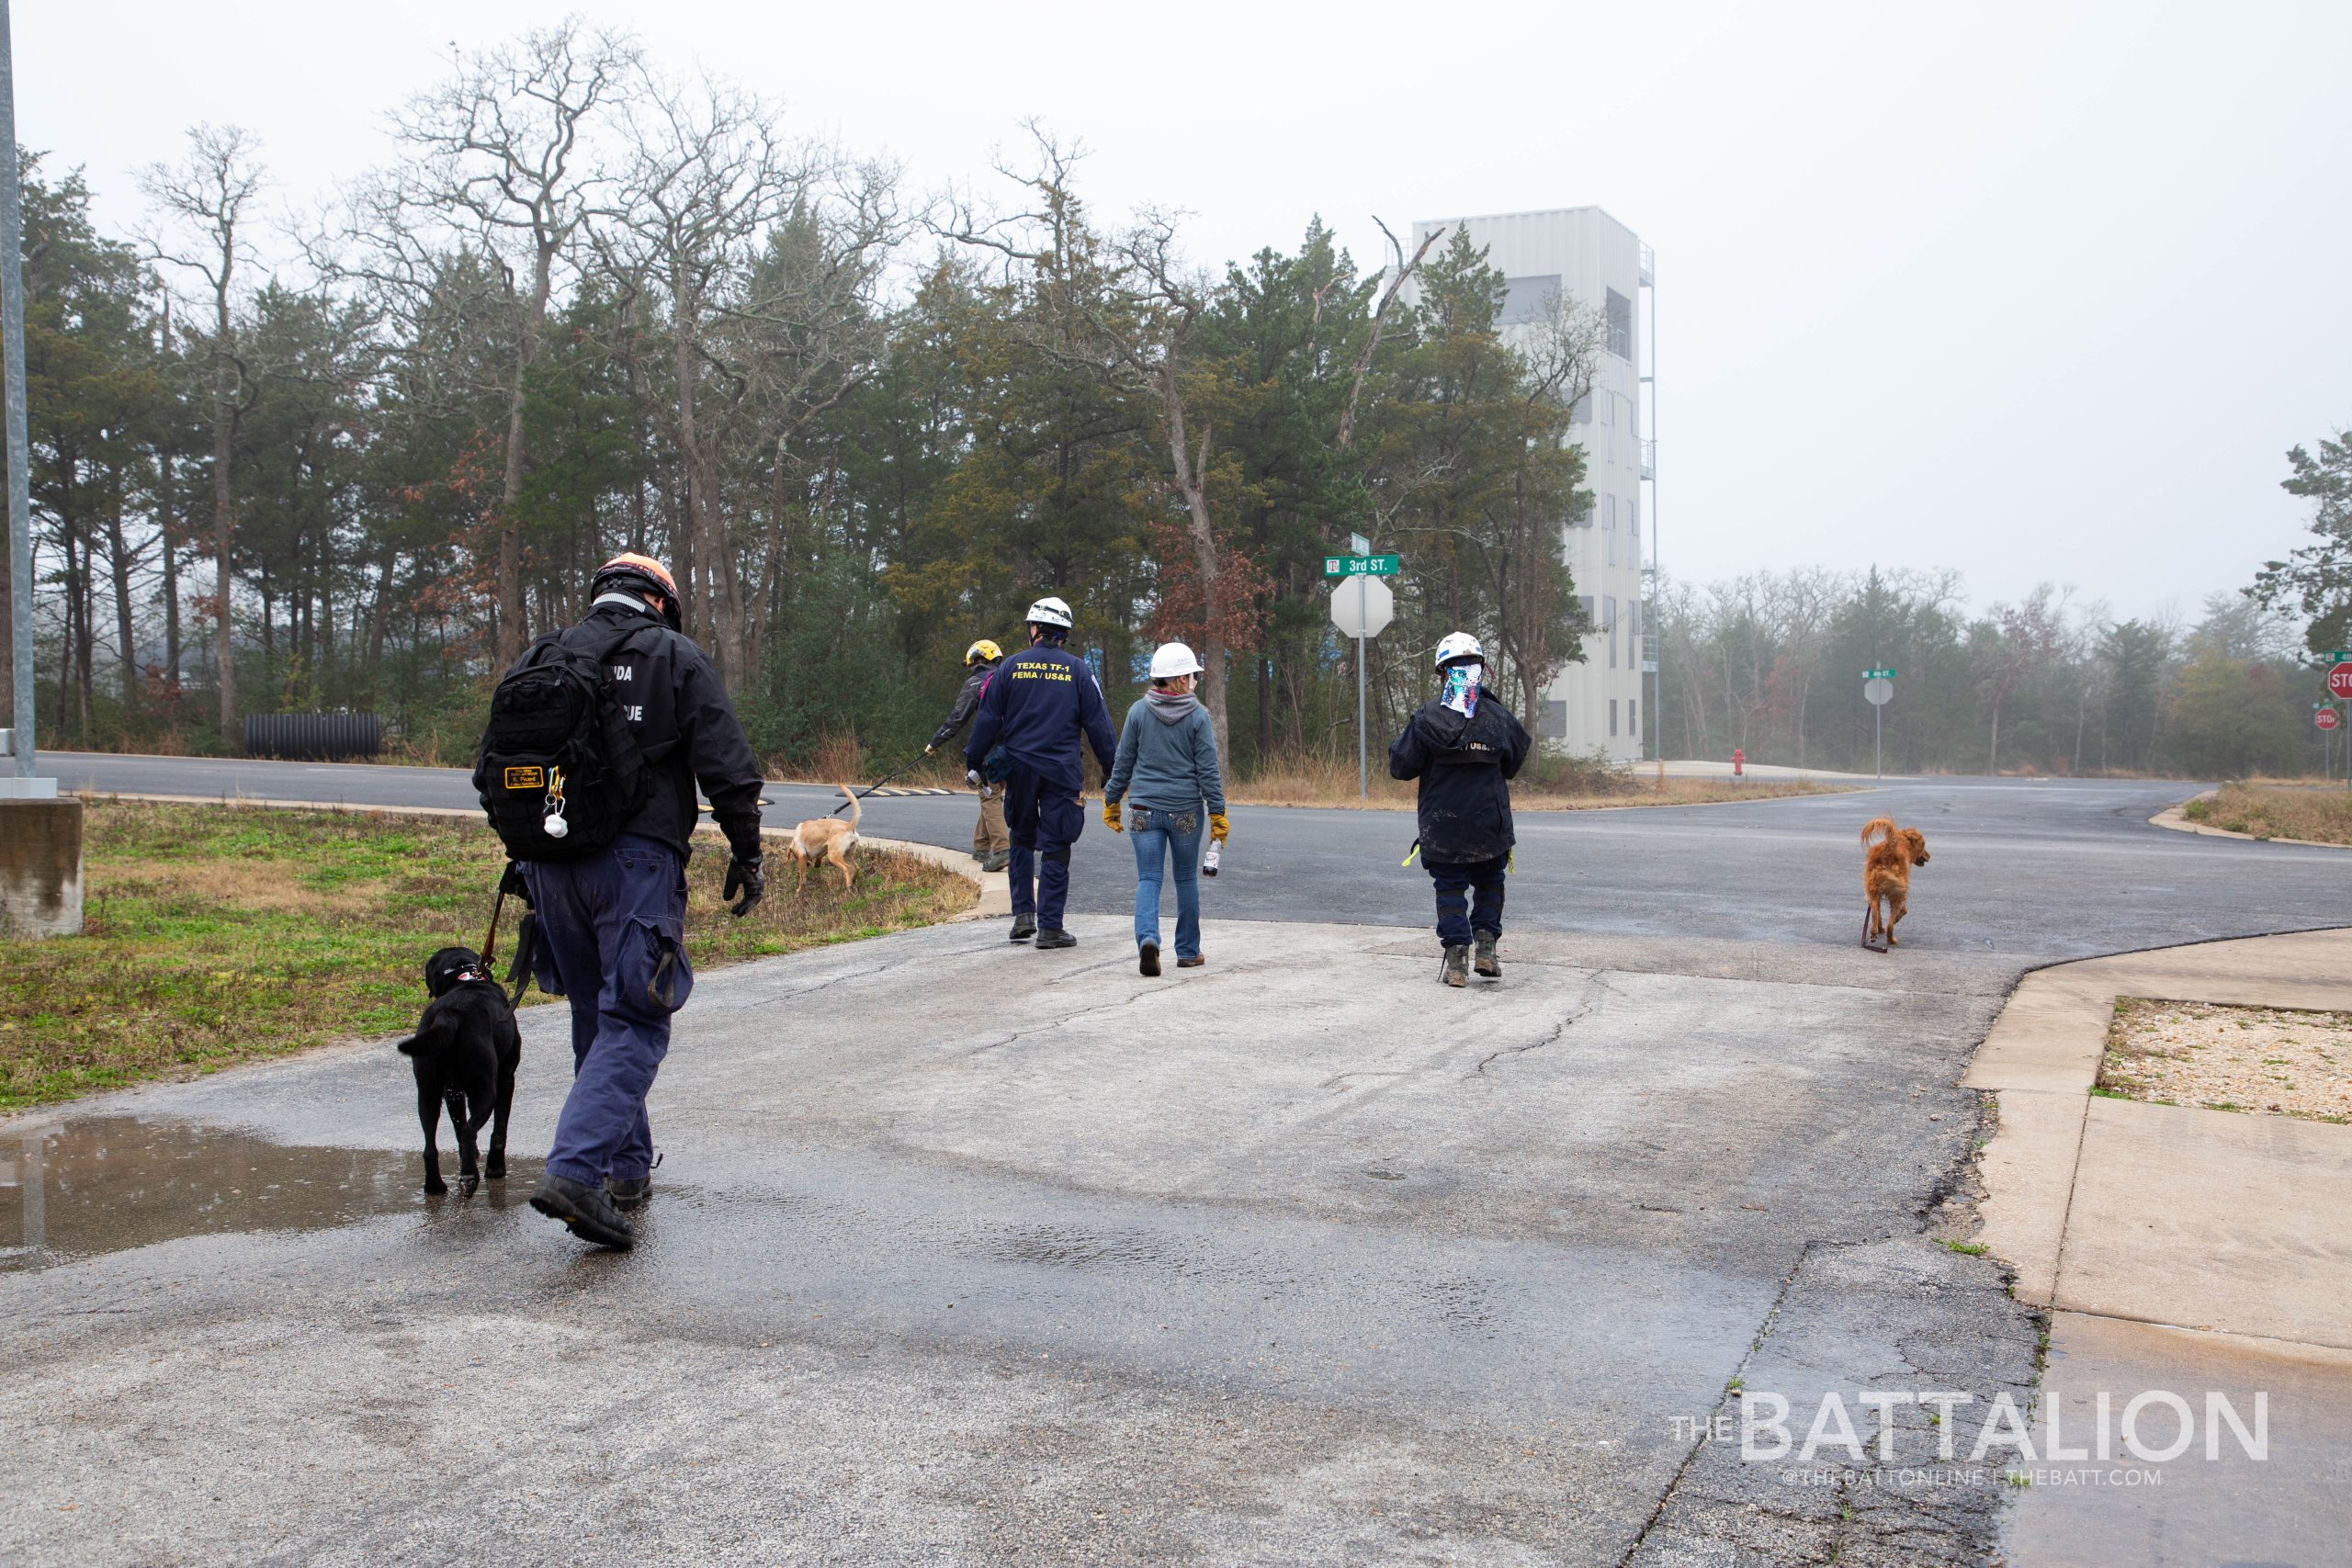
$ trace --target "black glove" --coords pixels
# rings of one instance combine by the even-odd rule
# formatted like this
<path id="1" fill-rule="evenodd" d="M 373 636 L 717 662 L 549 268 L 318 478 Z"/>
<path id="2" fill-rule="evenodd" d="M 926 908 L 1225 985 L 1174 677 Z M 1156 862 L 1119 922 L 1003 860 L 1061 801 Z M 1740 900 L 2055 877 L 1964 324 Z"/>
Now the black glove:
<path id="1" fill-rule="evenodd" d="M 518 862 L 508 861 L 496 892 L 501 896 L 516 897 L 528 906 L 531 902 L 531 896 Z"/>
<path id="2" fill-rule="evenodd" d="M 734 900 L 740 891 L 743 897 L 729 906 L 729 912 L 739 919 L 746 915 L 763 900 L 764 888 L 762 854 L 756 853 L 747 855 L 738 853 L 730 861 L 722 892 L 722 901 Z"/>

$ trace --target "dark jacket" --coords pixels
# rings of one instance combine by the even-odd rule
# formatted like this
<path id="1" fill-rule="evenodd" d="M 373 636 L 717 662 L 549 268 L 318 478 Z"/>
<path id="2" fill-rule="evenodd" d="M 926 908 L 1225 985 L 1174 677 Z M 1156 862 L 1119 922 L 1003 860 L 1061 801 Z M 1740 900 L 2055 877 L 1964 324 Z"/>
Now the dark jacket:
<path id="1" fill-rule="evenodd" d="M 1447 863 L 1481 862 L 1508 856 L 1515 841 L 1508 783 L 1521 768 L 1532 743 L 1519 720 L 1491 695 L 1479 701 L 1475 716 L 1468 717 L 1435 700 L 1419 710 L 1389 750 L 1391 776 L 1402 780 L 1419 779 L 1417 808 L 1423 862 Z"/>
<path id="2" fill-rule="evenodd" d="M 662 840 L 686 855 L 697 816 L 696 781 L 712 804 L 712 814 L 737 855 L 759 853 L 762 776 L 745 734 L 717 673 L 700 649 L 650 611 L 602 603 L 563 637 L 592 642 L 603 629 L 630 619 L 646 625 L 610 662 L 616 691 L 654 783 L 647 803 L 621 831 Z"/>
<path id="3" fill-rule="evenodd" d="M 1102 691 L 1087 663 L 1063 648 L 1039 644 L 1010 657 L 994 671 L 981 697 L 965 754 L 967 768 L 979 769 L 994 747 L 1003 747 L 1013 762 L 1074 796 L 1083 790 L 1082 740 L 1090 744 L 1106 777 L 1115 762 L 1116 741 Z"/>
<path id="4" fill-rule="evenodd" d="M 973 668 L 965 680 L 948 714 L 931 738 L 929 745 L 934 748 L 949 739 L 965 727 L 974 716 L 985 687 L 997 668 L 995 664 L 983 663 Z"/>

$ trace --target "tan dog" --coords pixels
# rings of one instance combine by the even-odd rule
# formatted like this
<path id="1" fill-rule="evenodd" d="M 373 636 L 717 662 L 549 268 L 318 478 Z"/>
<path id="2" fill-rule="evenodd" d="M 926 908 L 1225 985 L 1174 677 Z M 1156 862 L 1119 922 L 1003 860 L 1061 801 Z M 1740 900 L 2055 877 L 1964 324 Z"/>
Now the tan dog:
<path id="1" fill-rule="evenodd" d="M 788 840 L 798 874 L 795 891 L 805 886 L 808 868 L 821 859 L 839 868 L 846 893 L 854 882 L 850 853 L 859 842 L 858 824 L 862 817 L 862 806 L 849 785 L 836 785 L 850 799 L 851 814 L 848 819 L 828 817 L 802 821 L 795 827 Z"/>
<path id="2" fill-rule="evenodd" d="M 1866 850 L 1864 878 L 1867 903 L 1862 944 L 1871 948 L 1873 936 L 1884 935 L 1885 947 L 1873 950 L 1884 951 L 1898 943 L 1894 929 L 1906 911 L 1910 868 L 1928 863 L 1929 856 L 1922 832 L 1915 829 L 1898 829 L 1891 818 L 1871 818 L 1861 829 L 1860 840 Z"/>

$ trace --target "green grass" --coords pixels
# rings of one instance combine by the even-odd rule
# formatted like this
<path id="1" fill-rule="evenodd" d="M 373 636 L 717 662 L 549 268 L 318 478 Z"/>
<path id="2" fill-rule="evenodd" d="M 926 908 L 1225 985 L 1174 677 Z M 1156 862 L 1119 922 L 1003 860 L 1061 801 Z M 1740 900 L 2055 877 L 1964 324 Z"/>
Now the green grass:
<path id="1" fill-rule="evenodd" d="M 102 801 L 86 807 L 84 934 L 44 941 L 0 941 L 0 1111 L 43 1104 L 161 1077 L 179 1077 L 337 1040 L 404 1032 L 423 1006 L 422 962 L 437 946 L 481 943 L 503 854 L 487 828 L 470 819 Z M 771 859 L 769 897 L 741 922 L 724 914 L 718 898 L 726 857 L 701 846 L 689 867 L 688 953 L 699 969 L 932 923 L 971 907 L 970 882 L 930 863 L 865 851 L 854 892 L 815 875 L 796 894 L 788 867 Z M 498 943 L 510 955 L 521 905 L 508 901 Z"/>

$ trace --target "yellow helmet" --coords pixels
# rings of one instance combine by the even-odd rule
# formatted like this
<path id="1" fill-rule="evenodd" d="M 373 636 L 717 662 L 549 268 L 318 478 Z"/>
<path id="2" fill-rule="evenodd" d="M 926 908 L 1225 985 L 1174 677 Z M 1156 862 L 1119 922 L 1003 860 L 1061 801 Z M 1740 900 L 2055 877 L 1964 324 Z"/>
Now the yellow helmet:
<path id="1" fill-rule="evenodd" d="M 1001 649 L 994 641 L 983 638 L 974 641 L 967 649 L 964 661 L 967 667 L 977 662 L 995 663 L 1002 658 Z"/>

